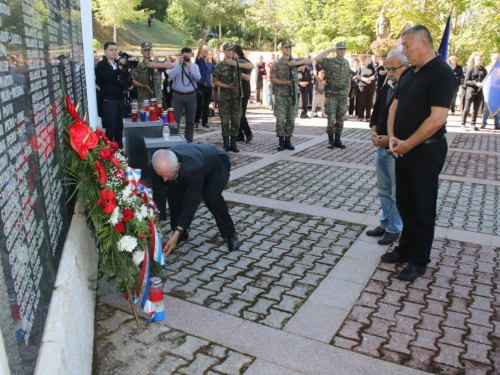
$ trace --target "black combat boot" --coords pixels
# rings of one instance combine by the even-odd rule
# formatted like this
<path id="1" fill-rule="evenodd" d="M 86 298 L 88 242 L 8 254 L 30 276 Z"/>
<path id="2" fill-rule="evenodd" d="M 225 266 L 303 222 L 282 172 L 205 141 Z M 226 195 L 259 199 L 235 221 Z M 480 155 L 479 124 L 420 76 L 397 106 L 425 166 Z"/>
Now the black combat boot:
<path id="1" fill-rule="evenodd" d="M 285 143 L 284 137 L 280 136 L 279 139 L 279 144 L 277 148 L 278 151 L 282 151 L 284 148 L 284 141 Z"/>
<path id="2" fill-rule="evenodd" d="M 334 146 L 338 148 L 344 149 L 346 148 L 345 144 L 342 143 L 340 139 L 341 135 L 339 134 L 335 134 L 335 137 Z"/>
<path id="3" fill-rule="evenodd" d="M 284 148 L 288 149 L 289 150 L 295 150 L 295 147 L 291 144 L 290 137 L 285 137 Z"/>
<path id="4" fill-rule="evenodd" d="M 334 138 L 333 134 L 328 134 L 328 142 L 329 140 L 328 147 L 329 149 L 333 149 L 335 147 L 334 144 Z"/>
<path id="5" fill-rule="evenodd" d="M 228 152 L 229 150 L 229 137 L 227 136 L 223 136 L 223 147 L 224 151 Z"/>
<path id="6" fill-rule="evenodd" d="M 237 153 L 239 152 L 239 150 L 237 146 L 236 141 L 237 137 L 233 136 L 231 136 L 230 147 L 229 145 L 229 150 L 234 152 Z"/>

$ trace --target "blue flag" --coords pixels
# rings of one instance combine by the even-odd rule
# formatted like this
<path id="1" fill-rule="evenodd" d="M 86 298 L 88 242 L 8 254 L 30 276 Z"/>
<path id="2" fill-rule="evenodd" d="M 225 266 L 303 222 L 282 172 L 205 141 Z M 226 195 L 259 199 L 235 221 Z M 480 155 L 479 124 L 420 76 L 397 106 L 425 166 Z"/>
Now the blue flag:
<path id="1" fill-rule="evenodd" d="M 450 28 L 451 16 L 452 15 L 448 16 L 447 22 L 443 35 L 438 51 L 439 54 L 445 62 L 447 61 L 448 53 L 448 48 L 449 40 Z"/>
<path id="2" fill-rule="evenodd" d="M 485 102 L 487 105 L 492 118 L 494 116 L 500 112 L 500 79 L 499 74 L 500 64 L 500 60 L 497 60 L 496 64 L 492 66 L 491 71 L 487 77 L 483 82 L 482 90 L 483 92 Z"/>

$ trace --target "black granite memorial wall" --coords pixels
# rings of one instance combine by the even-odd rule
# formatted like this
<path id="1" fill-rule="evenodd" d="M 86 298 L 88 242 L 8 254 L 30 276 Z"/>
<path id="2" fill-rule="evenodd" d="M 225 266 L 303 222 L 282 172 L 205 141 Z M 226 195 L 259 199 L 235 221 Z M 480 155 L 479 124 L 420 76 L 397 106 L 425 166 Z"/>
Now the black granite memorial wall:
<path id="1" fill-rule="evenodd" d="M 69 194 L 64 185 L 61 156 L 65 147 L 61 121 L 64 109 L 63 92 L 68 93 L 74 103 L 80 102 L 79 114 L 82 118 L 87 111 L 87 105 L 80 10 L 80 0 L 0 0 L 0 260 L 0 327 L 12 374 L 31 374 L 34 370 L 62 250 L 72 213 L 71 205 L 66 202 Z"/>

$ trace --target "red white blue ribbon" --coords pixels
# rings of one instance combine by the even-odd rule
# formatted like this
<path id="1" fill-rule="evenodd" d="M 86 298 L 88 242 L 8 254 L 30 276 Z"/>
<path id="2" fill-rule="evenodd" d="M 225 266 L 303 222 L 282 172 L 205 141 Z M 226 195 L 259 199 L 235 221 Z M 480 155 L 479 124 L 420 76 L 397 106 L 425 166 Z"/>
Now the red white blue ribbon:
<path id="1" fill-rule="evenodd" d="M 134 297 L 134 303 L 140 302 L 142 308 L 144 309 L 149 296 L 150 278 L 151 269 L 150 256 L 149 251 L 145 251 L 144 259 L 142 263 L 141 273 L 140 273 L 138 285 Z"/>
<path id="2" fill-rule="evenodd" d="M 159 233 L 153 221 L 149 220 L 149 225 L 152 237 L 150 251 L 150 257 L 155 261 L 162 266 L 166 265 L 166 259 L 163 254 Z"/>

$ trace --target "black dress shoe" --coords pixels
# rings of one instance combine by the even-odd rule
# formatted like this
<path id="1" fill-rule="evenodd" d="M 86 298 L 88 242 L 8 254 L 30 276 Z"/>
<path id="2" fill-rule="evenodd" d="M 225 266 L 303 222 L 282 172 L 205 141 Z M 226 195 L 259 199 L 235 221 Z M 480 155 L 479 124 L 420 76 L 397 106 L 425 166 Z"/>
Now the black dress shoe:
<path id="1" fill-rule="evenodd" d="M 405 268 L 398 273 L 397 278 L 406 281 L 413 281 L 418 277 L 422 275 L 426 272 L 427 267 L 418 266 L 413 264 L 408 264 Z"/>
<path id="2" fill-rule="evenodd" d="M 194 127 L 196 130 L 199 126 L 199 123 L 197 122 L 194 123 Z"/>
<path id="3" fill-rule="evenodd" d="M 386 263 L 395 263 L 406 262 L 408 261 L 408 257 L 400 254 L 395 251 L 391 251 L 393 252 L 387 252 L 381 256 L 381 260 Z"/>
<path id="4" fill-rule="evenodd" d="M 385 229 L 380 226 L 376 227 L 376 228 L 366 231 L 366 234 L 369 236 L 381 236 L 385 234 L 386 233 Z"/>
<path id="5" fill-rule="evenodd" d="M 391 244 L 399 239 L 400 234 L 398 233 L 393 233 L 385 232 L 385 233 L 380 239 L 378 242 L 379 245 L 387 245 Z"/>
<path id="6" fill-rule="evenodd" d="M 208 129 L 211 127 L 207 124 L 209 123 L 205 123 L 201 125 L 203 126 L 203 127 Z"/>
<path id="7" fill-rule="evenodd" d="M 248 143 L 252 141 L 253 137 L 253 136 L 251 133 L 250 135 L 246 137 L 246 141 L 244 142 Z"/>
<path id="8" fill-rule="evenodd" d="M 234 234 L 228 237 L 227 240 L 229 251 L 238 250 L 239 250 L 240 244 L 240 242 L 236 233 L 234 233 Z"/>

